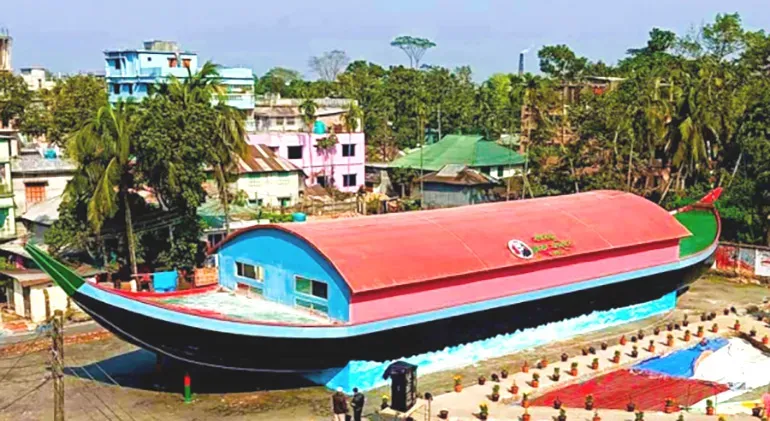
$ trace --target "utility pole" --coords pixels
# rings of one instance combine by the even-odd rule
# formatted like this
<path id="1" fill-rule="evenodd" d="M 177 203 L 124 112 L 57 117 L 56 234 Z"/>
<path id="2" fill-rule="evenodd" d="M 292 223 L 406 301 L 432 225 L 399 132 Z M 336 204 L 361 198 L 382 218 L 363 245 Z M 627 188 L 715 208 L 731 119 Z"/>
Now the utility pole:
<path id="1" fill-rule="evenodd" d="M 63 312 L 56 309 L 52 323 L 52 371 L 54 387 L 54 421 L 64 421 L 64 396 L 63 373 L 64 358 L 63 327 Z"/>

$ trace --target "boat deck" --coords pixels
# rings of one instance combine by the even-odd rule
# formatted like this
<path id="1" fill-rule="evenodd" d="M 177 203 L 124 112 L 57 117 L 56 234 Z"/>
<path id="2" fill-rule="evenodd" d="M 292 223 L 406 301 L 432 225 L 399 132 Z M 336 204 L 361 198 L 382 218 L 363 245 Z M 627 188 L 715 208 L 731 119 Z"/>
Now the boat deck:
<path id="1" fill-rule="evenodd" d="M 327 325 L 334 324 L 334 320 L 310 312 L 305 310 L 266 300 L 260 297 L 236 294 L 228 291 L 217 290 L 178 296 L 157 296 L 145 299 L 154 304 L 177 311 L 208 317 L 237 321 L 290 325 Z"/>

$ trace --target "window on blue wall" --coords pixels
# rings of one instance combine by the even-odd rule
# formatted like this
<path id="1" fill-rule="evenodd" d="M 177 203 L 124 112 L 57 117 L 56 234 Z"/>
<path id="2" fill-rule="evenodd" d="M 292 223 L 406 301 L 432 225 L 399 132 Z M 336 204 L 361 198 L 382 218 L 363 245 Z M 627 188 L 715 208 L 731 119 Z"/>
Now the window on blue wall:
<path id="1" fill-rule="evenodd" d="M 304 300 L 300 299 L 295 300 L 297 306 L 300 307 L 328 314 L 328 306 L 323 305 Z"/>
<path id="2" fill-rule="evenodd" d="M 238 276 L 255 280 L 262 282 L 264 278 L 264 269 L 260 266 L 240 262 L 236 262 L 236 272 Z"/>
<path id="3" fill-rule="evenodd" d="M 313 280 L 306 278 L 297 276 L 295 279 L 295 288 L 297 292 L 309 295 L 326 300 L 328 297 L 328 285 L 324 282 Z"/>
<path id="4" fill-rule="evenodd" d="M 112 88 L 113 94 L 119 95 L 120 93 L 120 84 L 114 83 L 116 84 L 112 84 Z"/>

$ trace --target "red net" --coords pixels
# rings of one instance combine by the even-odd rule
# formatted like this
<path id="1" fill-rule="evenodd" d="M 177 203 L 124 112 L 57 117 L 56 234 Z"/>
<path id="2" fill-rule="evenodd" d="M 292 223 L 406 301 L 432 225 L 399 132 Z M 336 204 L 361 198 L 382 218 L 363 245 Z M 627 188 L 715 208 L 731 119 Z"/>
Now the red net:
<path id="1" fill-rule="evenodd" d="M 584 407 L 585 397 L 590 394 L 594 399 L 595 408 L 614 409 L 626 409 L 626 405 L 630 402 L 635 403 L 637 410 L 650 411 L 662 411 L 668 398 L 674 399 L 676 406 L 688 406 L 729 389 L 725 385 L 709 382 L 656 375 L 642 372 L 632 372 L 628 370 L 619 370 L 581 383 L 568 386 L 548 393 L 535 399 L 532 405 L 539 406 L 551 406 L 554 400 L 558 397 L 566 407 Z"/>

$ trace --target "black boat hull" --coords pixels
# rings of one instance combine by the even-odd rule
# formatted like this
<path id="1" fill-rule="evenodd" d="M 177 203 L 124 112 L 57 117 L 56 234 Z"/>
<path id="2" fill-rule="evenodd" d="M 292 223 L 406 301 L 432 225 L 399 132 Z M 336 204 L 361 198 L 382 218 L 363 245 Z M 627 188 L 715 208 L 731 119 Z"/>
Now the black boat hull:
<path id="1" fill-rule="evenodd" d="M 384 361 L 441 349 L 448 346 L 471 342 L 597 311 L 607 310 L 655 300 L 672 291 L 681 293 L 711 265 L 713 255 L 706 260 L 682 269 L 572 293 L 480 312 L 358 336 L 328 339 L 274 338 L 252 336 L 213 331 L 160 320 L 113 306 L 78 292 L 73 297 L 96 321 L 121 338 L 138 346 L 184 363 L 235 370 L 305 372 L 343 366 L 352 360 Z"/>

